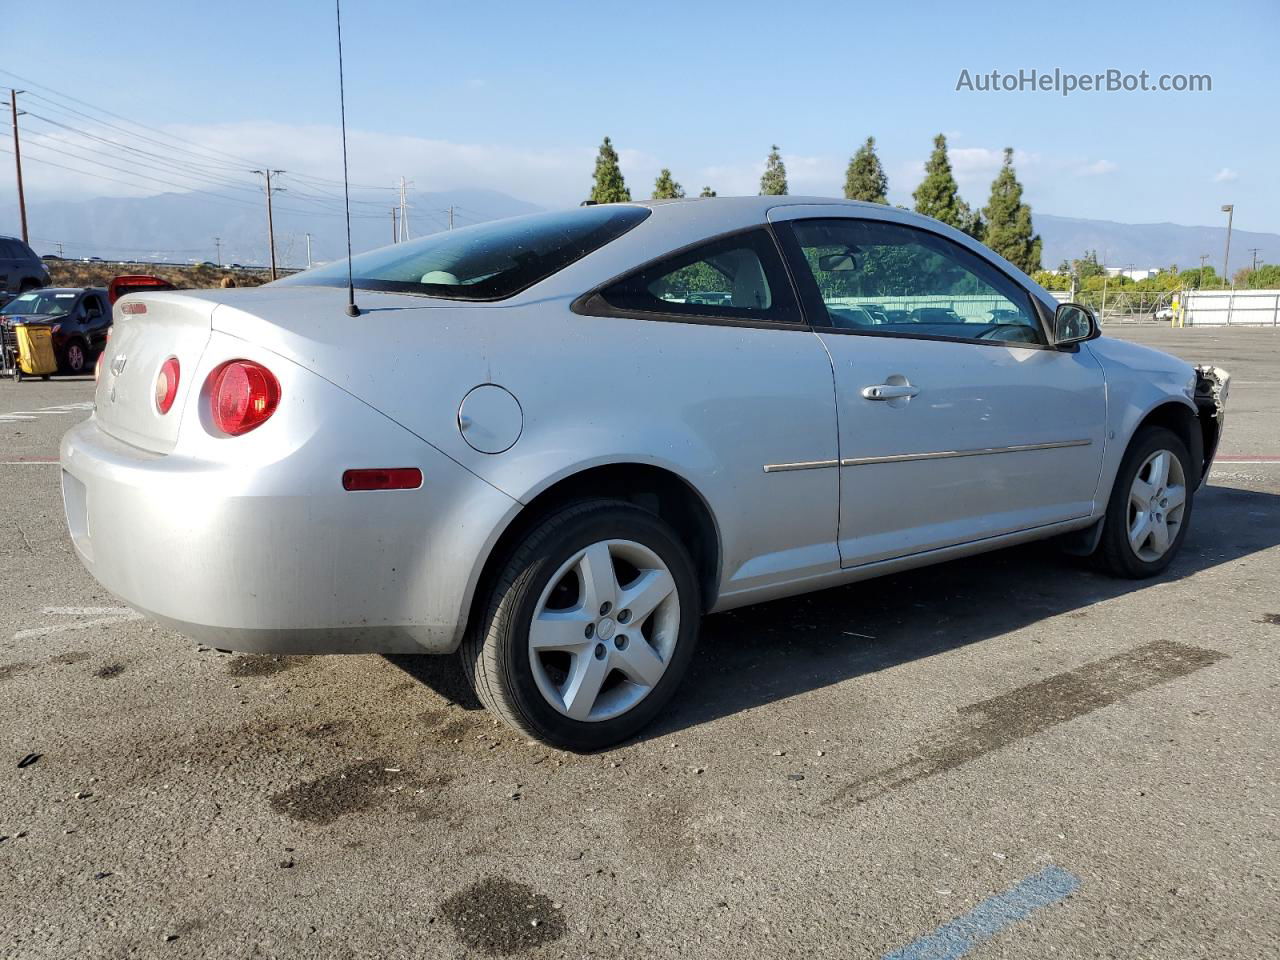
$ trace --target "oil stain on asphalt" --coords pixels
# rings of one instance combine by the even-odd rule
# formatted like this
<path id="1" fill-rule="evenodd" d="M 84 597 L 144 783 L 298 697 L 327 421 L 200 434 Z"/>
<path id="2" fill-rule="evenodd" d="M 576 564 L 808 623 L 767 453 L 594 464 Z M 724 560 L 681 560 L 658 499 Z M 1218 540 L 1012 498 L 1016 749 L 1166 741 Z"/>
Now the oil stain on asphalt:
<path id="1" fill-rule="evenodd" d="M 470 950 L 493 956 L 504 956 L 528 951 L 560 938 L 565 933 L 565 922 L 558 905 L 545 896 L 537 893 L 529 886 L 500 877 L 487 877 L 457 893 L 440 906 L 441 914 L 454 930 L 460 941 Z"/>
<path id="2" fill-rule="evenodd" d="M 916 757 L 849 784 L 837 793 L 835 801 L 865 802 L 940 773 L 946 772 L 1012 743 L 1087 714 L 1139 692 L 1189 674 L 1225 658 L 1227 654 L 1169 641 L 1158 641 L 1018 688 L 1008 693 L 963 707 L 958 711 L 962 723 L 918 745 Z"/>
<path id="3" fill-rule="evenodd" d="M 399 764 L 383 758 L 372 758 L 351 765 L 313 780 L 298 784 L 274 795 L 270 801 L 272 809 L 296 820 L 321 825 L 328 824 L 347 814 L 379 805 L 389 799 L 394 789 L 412 786 L 415 782 L 401 772 Z"/>
<path id="4" fill-rule="evenodd" d="M 269 676 L 285 671 L 291 668 L 307 658 L 301 657 L 291 657 L 260 655 L 242 655 L 232 659 L 228 665 L 227 670 L 228 675 L 239 678 Z"/>
<path id="5" fill-rule="evenodd" d="M 10 680 L 14 677 L 43 665 L 66 666 L 82 662 L 91 658 L 92 654 L 88 652 L 75 651 L 53 657 L 43 663 L 22 662 L 0 665 L 0 681 Z"/>

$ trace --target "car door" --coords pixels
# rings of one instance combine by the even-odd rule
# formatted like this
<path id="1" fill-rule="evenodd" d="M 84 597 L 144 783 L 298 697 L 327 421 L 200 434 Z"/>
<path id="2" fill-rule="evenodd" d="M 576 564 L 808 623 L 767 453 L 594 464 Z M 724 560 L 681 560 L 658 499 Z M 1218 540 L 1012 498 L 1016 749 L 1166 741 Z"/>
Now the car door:
<path id="1" fill-rule="evenodd" d="M 831 216 L 831 209 L 793 207 L 776 217 L 810 320 L 832 357 L 838 403 L 840 476 L 839 546 L 842 566 L 857 566 L 1083 517 L 1091 513 L 1099 475 L 1105 428 L 1105 388 L 1101 369 L 1088 351 L 1051 349 L 1029 292 L 991 260 L 960 241 L 908 223 L 889 209 L 880 217 Z M 877 316 L 859 306 L 874 302 Z"/>
<path id="2" fill-rule="evenodd" d="M 83 330 L 91 352 L 95 353 L 101 351 L 106 342 L 106 335 L 110 325 L 110 314 L 101 296 L 93 292 L 86 294 L 82 303 L 83 311 Z"/>
<path id="3" fill-rule="evenodd" d="M 16 256 L 17 252 L 16 245 L 10 240 L 6 238 L 0 238 L 0 291 L 14 294 L 18 293 L 20 280 L 16 274 L 19 262 Z"/>

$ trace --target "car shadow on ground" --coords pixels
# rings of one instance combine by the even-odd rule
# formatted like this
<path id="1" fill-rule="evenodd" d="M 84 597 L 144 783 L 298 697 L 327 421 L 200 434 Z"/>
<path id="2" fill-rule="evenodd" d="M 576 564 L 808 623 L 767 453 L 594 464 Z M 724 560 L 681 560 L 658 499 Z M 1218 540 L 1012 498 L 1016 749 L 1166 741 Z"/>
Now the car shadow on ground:
<path id="1" fill-rule="evenodd" d="M 666 711 L 638 739 L 654 738 L 859 676 L 960 648 L 1104 601 L 1174 581 L 1280 544 L 1280 495 L 1238 488 L 1209 486 L 1197 496 L 1191 530 L 1177 559 L 1162 576 L 1146 581 L 1119 580 L 1093 571 L 1086 562 L 1065 556 L 1051 543 L 1031 544 L 706 617 L 690 674 Z M 467 709 L 480 709 L 455 657 L 406 656 L 387 659 L 446 699 Z"/>

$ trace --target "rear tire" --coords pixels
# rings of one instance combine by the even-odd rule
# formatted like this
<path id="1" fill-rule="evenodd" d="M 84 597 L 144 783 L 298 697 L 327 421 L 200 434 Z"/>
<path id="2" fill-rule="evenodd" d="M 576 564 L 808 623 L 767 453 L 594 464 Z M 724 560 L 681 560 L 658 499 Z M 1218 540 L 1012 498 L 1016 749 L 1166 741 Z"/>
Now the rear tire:
<path id="1" fill-rule="evenodd" d="M 1094 559 L 1101 569 L 1117 577 L 1135 579 L 1152 577 L 1166 569 L 1177 553 L 1187 532 L 1192 513 L 1194 489 L 1198 482 L 1186 445 L 1176 434 L 1166 428 L 1152 426 L 1141 429 L 1134 437 L 1119 468 L 1109 501 L 1101 537 Z"/>
<path id="2" fill-rule="evenodd" d="M 478 604 L 459 654 L 465 672 L 482 704 L 525 735 L 574 752 L 597 750 L 628 740 L 652 720 L 676 692 L 694 651 L 701 613 L 698 581 L 687 550 L 664 520 L 623 500 L 589 500 L 567 505 L 538 522 L 511 551 Z"/>
<path id="3" fill-rule="evenodd" d="M 67 373 L 75 375 L 82 374 L 88 365 L 88 349 L 84 342 L 78 339 L 73 339 L 65 346 L 63 357 L 63 368 Z"/>

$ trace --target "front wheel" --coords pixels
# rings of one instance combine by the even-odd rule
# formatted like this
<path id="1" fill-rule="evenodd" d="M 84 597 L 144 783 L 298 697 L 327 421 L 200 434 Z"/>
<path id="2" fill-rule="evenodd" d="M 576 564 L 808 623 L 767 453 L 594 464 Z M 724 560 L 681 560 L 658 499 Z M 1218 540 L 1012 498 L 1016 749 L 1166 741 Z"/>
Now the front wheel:
<path id="1" fill-rule="evenodd" d="M 1135 436 L 1120 466 L 1109 502 L 1096 558 L 1104 569 L 1116 576 L 1137 579 L 1153 576 L 1163 571 L 1176 555 L 1186 534 L 1192 511 L 1195 475 L 1186 445 L 1174 432 L 1160 427 L 1146 427 Z"/>
<path id="2" fill-rule="evenodd" d="M 697 578 L 687 551 L 667 524 L 652 513 L 621 501 L 595 500 L 576 503 L 555 512 L 534 526 L 514 549 L 491 586 L 460 650 L 465 670 L 482 704 L 523 733 L 557 747 L 580 751 L 597 750 L 628 739 L 649 723 L 674 694 L 692 657 L 701 615 Z"/>

